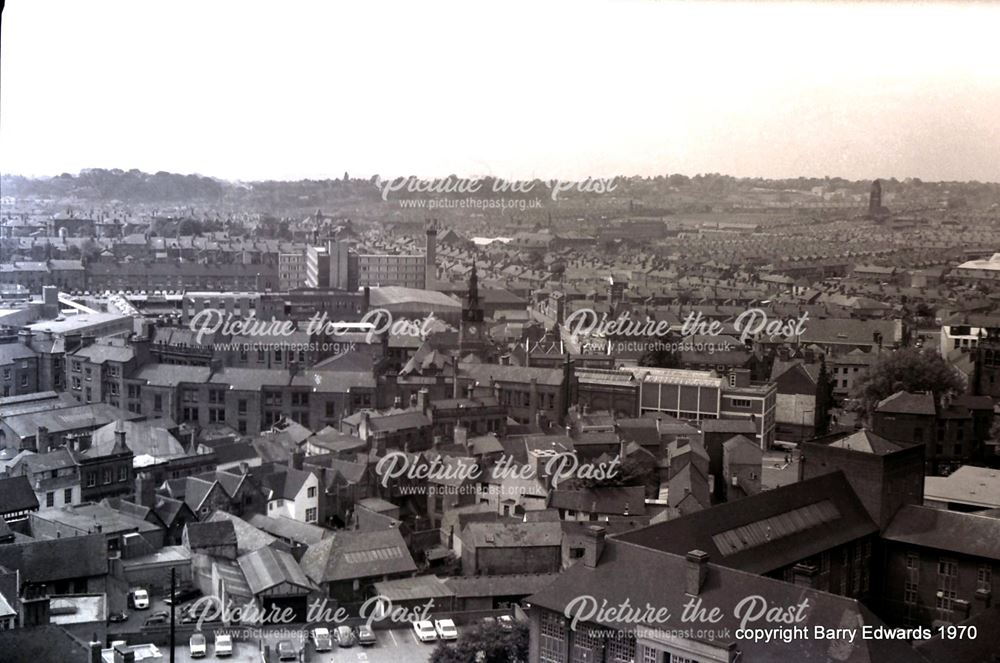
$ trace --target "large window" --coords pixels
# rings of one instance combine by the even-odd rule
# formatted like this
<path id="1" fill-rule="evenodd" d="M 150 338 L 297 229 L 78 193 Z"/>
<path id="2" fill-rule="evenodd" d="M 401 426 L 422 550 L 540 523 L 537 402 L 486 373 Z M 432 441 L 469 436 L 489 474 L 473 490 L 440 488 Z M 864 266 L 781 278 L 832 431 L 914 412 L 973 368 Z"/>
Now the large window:
<path id="1" fill-rule="evenodd" d="M 566 628 L 565 621 L 559 614 L 547 611 L 543 611 L 540 617 L 539 640 L 539 663 L 564 663 L 566 659 Z"/>
<path id="2" fill-rule="evenodd" d="M 635 641 L 632 634 L 621 632 L 619 636 L 608 639 L 607 654 L 606 660 L 610 663 L 632 663 L 635 659 Z"/>

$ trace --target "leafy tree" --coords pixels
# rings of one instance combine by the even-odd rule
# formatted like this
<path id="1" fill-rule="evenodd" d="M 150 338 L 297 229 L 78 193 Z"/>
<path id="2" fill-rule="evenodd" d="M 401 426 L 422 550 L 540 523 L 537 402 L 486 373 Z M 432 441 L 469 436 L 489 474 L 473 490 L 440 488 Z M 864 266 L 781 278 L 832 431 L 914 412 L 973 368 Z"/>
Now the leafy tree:
<path id="1" fill-rule="evenodd" d="M 936 398 L 944 395 L 964 393 L 966 385 L 958 372 L 937 353 L 930 349 L 918 348 L 905 348 L 884 355 L 870 368 L 866 376 L 858 382 L 852 395 L 861 400 L 864 410 L 870 413 L 879 401 L 899 391 L 918 392 L 932 392 Z"/>
<path id="2" fill-rule="evenodd" d="M 518 622 L 511 632 L 504 631 L 499 625 L 479 625 L 463 632 L 455 643 L 440 642 L 431 654 L 430 663 L 525 663 L 528 659 L 529 634 L 527 625 Z"/>

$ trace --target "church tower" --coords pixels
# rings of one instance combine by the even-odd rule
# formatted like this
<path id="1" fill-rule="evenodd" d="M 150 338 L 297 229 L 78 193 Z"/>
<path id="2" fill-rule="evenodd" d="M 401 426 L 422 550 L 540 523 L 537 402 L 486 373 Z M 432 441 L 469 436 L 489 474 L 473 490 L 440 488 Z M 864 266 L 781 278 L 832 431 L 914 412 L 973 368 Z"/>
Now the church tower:
<path id="1" fill-rule="evenodd" d="M 475 261 L 473 263 L 468 282 L 468 288 L 466 300 L 463 305 L 461 322 L 459 332 L 459 347 L 461 355 L 465 356 L 469 353 L 481 354 L 489 347 L 484 327 L 485 315 L 480 301 L 478 289 L 478 276 Z"/>

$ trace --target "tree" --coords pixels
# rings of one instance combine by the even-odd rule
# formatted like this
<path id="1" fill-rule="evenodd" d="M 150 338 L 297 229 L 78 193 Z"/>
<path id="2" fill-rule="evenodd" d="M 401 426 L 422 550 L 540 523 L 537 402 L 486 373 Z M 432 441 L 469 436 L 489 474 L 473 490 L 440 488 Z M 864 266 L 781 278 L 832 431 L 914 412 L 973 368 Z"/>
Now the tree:
<path id="1" fill-rule="evenodd" d="M 440 642 L 431 654 L 430 663 L 525 663 L 528 659 L 529 634 L 527 624 L 517 623 L 512 631 L 504 631 L 498 624 L 479 625 L 464 631 L 454 644 Z"/>
<path id="2" fill-rule="evenodd" d="M 965 382 L 956 369 L 949 364 L 937 353 L 930 349 L 916 348 L 905 348 L 884 355 L 872 365 L 866 376 L 858 382 L 852 395 L 861 400 L 864 410 L 869 413 L 873 410 L 879 401 L 899 391 L 916 392 L 932 392 L 936 398 L 946 395 L 959 394 L 965 392 Z"/>

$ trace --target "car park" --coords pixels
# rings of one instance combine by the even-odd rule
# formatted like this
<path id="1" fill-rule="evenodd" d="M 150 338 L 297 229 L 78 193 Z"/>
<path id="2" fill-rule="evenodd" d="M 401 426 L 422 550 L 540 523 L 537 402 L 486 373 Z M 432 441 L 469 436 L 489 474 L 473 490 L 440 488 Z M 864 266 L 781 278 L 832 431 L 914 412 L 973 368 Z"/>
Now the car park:
<path id="1" fill-rule="evenodd" d="M 453 640 L 457 639 L 458 635 L 457 629 L 453 620 L 449 619 L 440 619 L 434 621 L 434 628 L 438 637 L 443 640 Z"/>
<path id="2" fill-rule="evenodd" d="M 419 621 L 413 622 L 413 627 L 415 635 L 420 642 L 432 642 L 437 640 L 437 633 L 432 622 L 428 620 Z"/>

